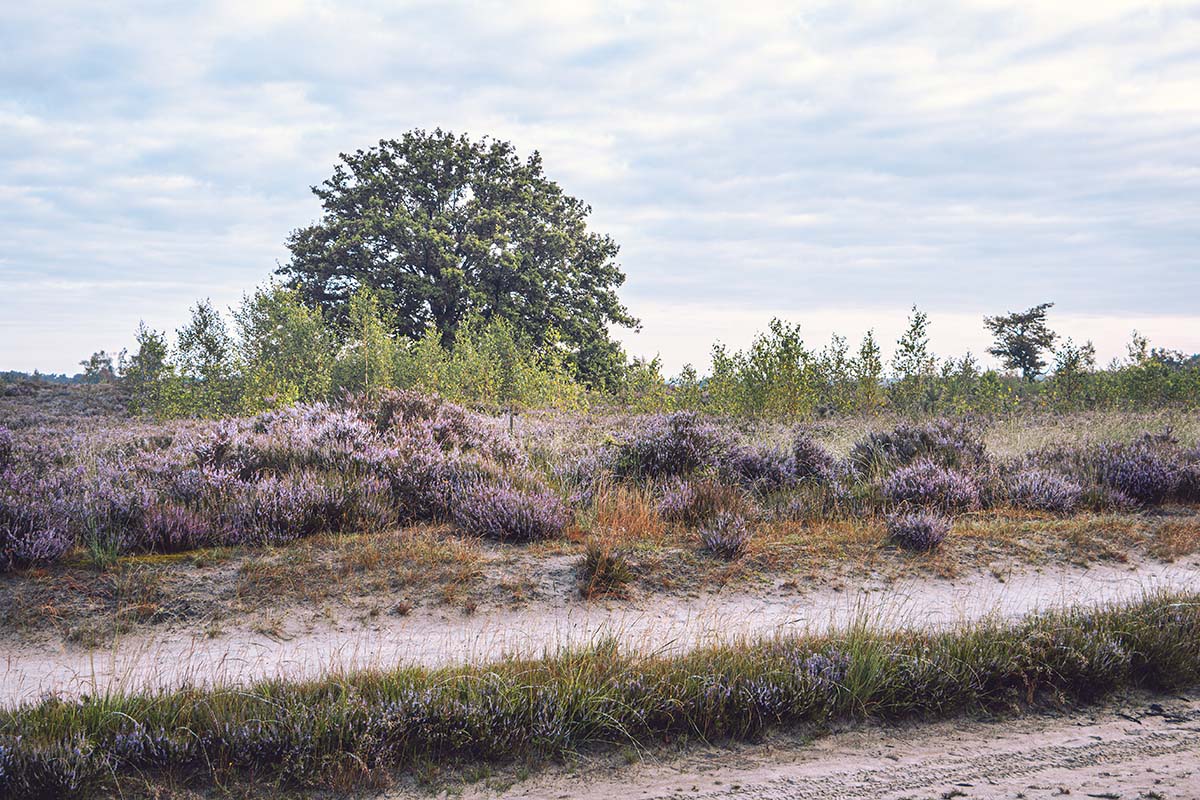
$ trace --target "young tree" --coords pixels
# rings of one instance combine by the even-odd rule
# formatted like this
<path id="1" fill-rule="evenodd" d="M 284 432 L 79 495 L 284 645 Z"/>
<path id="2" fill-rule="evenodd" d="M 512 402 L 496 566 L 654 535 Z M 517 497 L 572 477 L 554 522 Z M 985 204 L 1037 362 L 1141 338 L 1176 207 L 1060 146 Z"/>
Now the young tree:
<path id="1" fill-rule="evenodd" d="M 897 348 L 892 361 L 893 382 L 890 390 L 895 406 L 910 411 L 915 411 L 928 402 L 932 380 L 936 373 L 937 360 L 930 350 L 928 334 L 929 317 L 914 305 L 907 328 L 897 343 Z"/>
<path id="2" fill-rule="evenodd" d="M 234 362 L 235 344 L 227 329 L 224 318 L 212 305 L 210 300 L 206 299 L 194 305 L 189 323 L 177 331 L 178 368 L 186 383 L 187 391 L 194 411 L 204 415 L 217 415 L 233 410 L 237 397 L 234 381 L 236 370 Z"/>
<path id="3" fill-rule="evenodd" d="M 304 305 L 295 290 L 269 285 L 244 298 L 233 316 L 239 332 L 239 350 L 244 372 L 243 406 L 249 411 L 258 411 L 300 401 L 306 402 L 325 398 L 330 392 L 333 355 L 331 339 L 319 312 Z"/>
<path id="4" fill-rule="evenodd" d="M 1032 381 L 1045 370 L 1046 362 L 1041 355 L 1051 348 L 1057 336 L 1046 324 L 1046 312 L 1054 303 L 1043 303 L 1022 312 L 1016 312 L 1001 316 L 985 317 L 984 324 L 993 334 L 996 343 L 986 351 L 1001 359 L 1006 368 L 1020 371 L 1025 381 Z"/>
<path id="5" fill-rule="evenodd" d="M 176 402 L 177 379 L 174 366 L 170 361 L 166 335 L 149 328 L 141 321 L 136 332 L 137 351 L 130 357 L 122 378 L 128 392 L 130 411 L 135 414 L 150 414 L 158 416 L 169 416 L 177 413 Z"/>
<path id="6" fill-rule="evenodd" d="M 83 383 L 95 384 L 111 382 L 115 376 L 112 356 L 102 350 L 92 354 L 88 359 L 79 362 L 84 369 L 83 376 Z"/>
<path id="7" fill-rule="evenodd" d="M 377 293 L 366 287 L 361 287 L 351 298 L 348 318 L 347 333 L 335 368 L 334 383 L 338 388 L 371 393 L 393 385 L 396 356 L 396 346 L 392 339 L 390 314 L 381 305 Z"/>
<path id="8" fill-rule="evenodd" d="M 279 271 L 309 304 L 322 310 L 336 325 L 346 323 L 350 299 L 360 286 L 371 287 L 393 316 L 396 332 L 417 340 L 432 323 L 449 348 L 461 323 L 471 314 L 510 321 L 518 334 L 540 348 L 556 333 L 567 346 L 581 379 L 598 386 L 612 383 L 617 348 L 608 335 L 609 324 L 636 328 L 638 323 L 617 299 L 616 290 L 626 278 L 614 261 L 619 248 L 611 238 L 587 230 L 590 207 L 568 194 L 543 174 L 540 154 L 521 159 L 511 143 L 484 138 L 477 141 L 437 129 L 430 133 L 417 129 L 367 150 L 343 155 L 331 178 L 313 189 L 325 212 L 318 223 L 292 232 L 287 244 L 293 256 Z"/>

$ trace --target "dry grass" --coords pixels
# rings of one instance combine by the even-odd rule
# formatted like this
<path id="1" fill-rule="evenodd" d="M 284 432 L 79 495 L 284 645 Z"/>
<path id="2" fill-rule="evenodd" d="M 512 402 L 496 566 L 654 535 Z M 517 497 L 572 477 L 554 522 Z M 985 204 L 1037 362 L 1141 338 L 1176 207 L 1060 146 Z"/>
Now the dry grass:
<path id="1" fill-rule="evenodd" d="M 1154 557 L 1170 562 L 1187 555 L 1200 552 L 1200 519 L 1192 517 L 1181 519 L 1164 519 L 1154 526 L 1151 532 L 1148 550 Z"/>

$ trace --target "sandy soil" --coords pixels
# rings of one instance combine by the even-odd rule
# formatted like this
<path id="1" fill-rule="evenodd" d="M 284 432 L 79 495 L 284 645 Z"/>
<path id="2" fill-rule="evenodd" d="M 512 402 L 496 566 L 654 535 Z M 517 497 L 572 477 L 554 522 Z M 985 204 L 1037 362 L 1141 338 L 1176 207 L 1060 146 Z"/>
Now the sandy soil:
<path id="1" fill-rule="evenodd" d="M 959 720 L 941 723 L 880 727 L 863 726 L 822 737 L 809 744 L 778 736 L 763 744 L 694 748 L 668 762 L 647 759 L 630 766 L 605 756 L 519 783 L 502 792 L 479 784 L 466 788 L 461 797 L 570 798 L 577 800 L 614 800 L 620 798 L 718 800 L 833 800 L 855 798 L 1042 798 L 1066 796 L 1099 798 L 1195 800 L 1200 797 L 1200 700 L 1194 692 L 1190 697 L 1153 698 L 1139 695 L 1085 711 L 1061 715 L 1035 715 L 993 722 Z M 402 791 L 388 795 L 393 800 L 410 796 Z"/>
<path id="2" fill-rule="evenodd" d="M 491 660 L 506 655 L 537 655 L 615 635 L 630 650 L 673 652 L 731 639 L 824 630 L 864 618 L 885 627 L 947 625 L 994 615 L 1012 617 L 1051 607 L 1133 599 L 1156 589 L 1200 589 L 1200 560 L 1170 564 L 1154 562 L 1085 568 L 1061 566 L 998 576 L 976 572 L 955 580 L 869 581 L 853 592 L 827 587 L 805 591 L 786 581 L 769 591 L 710 593 L 693 598 L 653 597 L 642 600 L 587 602 L 560 594 L 564 599 L 468 615 L 445 607 L 419 607 L 406 616 L 381 616 L 362 622 L 338 624 L 295 614 L 282 618 L 269 634 L 238 628 L 213 636 L 185 626 L 156 628 L 116 640 L 109 649 L 89 650 L 60 642 L 0 643 L 0 705 L 14 705 L 52 692 L 64 695 L 196 685 L 234 685 L 269 677 L 312 678 L 332 671 L 394 666 L 407 663 L 431 666 Z"/>

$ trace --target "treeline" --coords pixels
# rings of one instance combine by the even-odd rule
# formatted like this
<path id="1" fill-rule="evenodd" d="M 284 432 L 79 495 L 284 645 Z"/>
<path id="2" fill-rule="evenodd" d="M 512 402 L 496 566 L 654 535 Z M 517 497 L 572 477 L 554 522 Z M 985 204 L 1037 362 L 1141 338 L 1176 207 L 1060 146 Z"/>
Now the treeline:
<path id="1" fill-rule="evenodd" d="M 575 409 L 611 405 L 640 412 L 689 409 L 724 415 L 798 419 L 889 411 L 907 414 L 997 414 L 1028 410 L 1200 408 L 1200 357 L 1154 348 L 1135 332 L 1125 358 L 1097 368 L 1093 346 L 1043 337 L 1044 347 L 1031 352 L 1020 340 L 1011 348 L 1027 361 L 1022 369 L 984 369 L 972 354 L 940 360 L 930 349 L 927 315 L 915 309 L 888 361 L 871 332 L 855 348 L 837 334 L 820 349 L 804 344 L 799 326 L 776 319 L 742 351 L 715 344 L 705 373 L 688 364 L 677 377 L 664 376 L 659 360 L 628 359 L 608 390 L 584 386 L 562 348 L 533 345 L 504 320 L 472 317 L 464 322 L 450 346 L 433 325 L 418 339 L 396 334 L 386 308 L 369 288 L 356 291 L 341 325 L 330 321 L 292 289 L 271 284 L 245 297 L 228 320 L 207 301 L 196 303 L 189 322 L 173 336 L 140 325 L 135 352 L 113 359 L 101 352 L 84 361 L 86 381 L 119 381 L 133 413 L 167 417 L 241 414 L 392 388 L 414 388 L 490 411 L 539 407 Z M 1006 360 L 999 335 L 993 353 Z"/>
<path id="2" fill-rule="evenodd" d="M 1200 408 L 1200 357 L 1152 347 L 1146 339 L 1134 332 L 1126 357 L 1099 369 L 1091 342 L 1078 344 L 1068 339 L 1054 346 L 1058 336 L 1042 337 L 1043 346 L 1031 349 L 1023 334 L 1000 330 L 991 352 L 1009 367 L 1004 371 L 984 368 L 972 354 L 941 360 L 930 350 L 927 315 L 914 308 L 906 331 L 897 342 L 893 357 L 886 364 L 873 334 L 869 332 L 856 349 L 837 334 L 820 350 L 805 346 L 798 326 L 775 319 L 745 350 L 731 351 L 718 344 L 713 347 L 708 372 L 702 375 L 689 364 L 676 379 L 665 381 L 640 405 L 685 408 L 720 414 L 801 418 L 841 414 L 869 414 L 887 410 L 916 416 L 943 414 L 995 414 L 1036 410 Z"/>
<path id="3" fill-rule="evenodd" d="M 344 323 L 330 323 L 319 311 L 304 304 L 296 291 L 272 284 L 247 295 L 231 314 L 232 325 L 208 300 L 196 303 L 188 323 L 171 336 L 140 324 L 133 353 L 112 358 L 101 352 L 84 362 L 86 371 L 102 380 L 118 380 L 127 394 L 130 412 L 161 417 L 199 416 L 208 417 L 260 412 L 297 403 L 333 399 L 348 393 L 373 393 L 386 388 L 418 388 L 475 406 L 491 408 L 547 406 L 574 407 L 585 403 L 585 391 L 553 347 L 534 348 L 504 320 L 466 319 L 450 347 L 433 327 L 417 339 L 394 335 L 387 312 L 371 289 L 361 289 L 352 296 Z"/>

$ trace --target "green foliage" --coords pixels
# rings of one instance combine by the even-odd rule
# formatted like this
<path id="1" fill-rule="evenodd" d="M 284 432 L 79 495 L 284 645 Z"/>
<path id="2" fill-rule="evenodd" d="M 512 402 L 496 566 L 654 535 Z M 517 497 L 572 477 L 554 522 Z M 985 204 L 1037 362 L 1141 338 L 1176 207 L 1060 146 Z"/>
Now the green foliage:
<path id="1" fill-rule="evenodd" d="M 1058 335 L 1046 325 L 1046 313 L 1053 303 L 1044 303 L 1021 312 L 1012 312 L 1007 315 L 984 318 L 984 324 L 993 334 L 996 343 L 987 352 L 1001 359 L 1006 368 L 1020 371 L 1024 380 L 1031 381 L 1041 374 L 1047 364 L 1041 354 L 1051 348 Z"/>
<path id="2" fill-rule="evenodd" d="M 533 407 L 581 408 L 585 403 L 585 390 L 575 379 L 561 349 L 556 347 L 537 348 L 522 338 L 509 322 L 499 319 L 486 322 L 474 315 L 461 325 L 453 347 L 445 348 L 436 329 L 431 326 L 421 338 L 415 341 L 401 340 L 396 355 L 394 373 L 396 386 L 433 392 L 454 401 L 495 410 L 510 410 Z"/>
<path id="3" fill-rule="evenodd" d="M 78 363 L 84 368 L 83 377 L 83 383 L 95 384 L 111 382 L 116 376 L 112 356 L 103 350 L 94 353 L 87 359 Z"/>
<path id="4" fill-rule="evenodd" d="M 395 368 L 398 345 L 393 341 L 391 312 L 381 305 L 377 293 L 363 286 L 350 299 L 346 335 L 333 368 L 333 385 L 349 392 L 370 394 L 395 386 Z"/>
<path id="5" fill-rule="evenodd" d="M 249 413 L 299 403 L 327 398 L 332 388 L 333 342 L 319 312 L 304 305 L 296 291 L 288 288 L 269 285 L 243 298 L 242 304 L 233 314 L 239 333 L 239 353 L 243 371 L 242 408 Z"/>
<path id="6" fill-rule="evenodd" d="M 914 306 L 906 330 L 898 341 L 892 364 L 893 382 L 890 387 L 890 400 L 893 407 L 911 413 L 930 410 L 936 398 L 932 393 L 934 380 L 937 373 L 937 360 L 930 350 L 928 333 L 929 317 Z"/>
<path id="7" fill-rule="evenodd" d="M 229 333 L 223 318 L 207 299 L 197 303 L 192 310 L 191 321 L 177 332 L 177 365 L 182 381 L 183 403 L 190 413 L 200 416 L 218 416 L 236 411 L 238 395 L 235 343 Z"/>
<path id="8" fill-rule="evenodd" d="M 123 376 L 123 381 L 128 393 L 131 413 L 161 416 L 171 416 L 179 413 L 179 384 L 174 365 L 170 361 L 169 347 L 165 335 L 140 323 L 135 336 L 138 348 L 130 359 Z"/>
<path id="9" fill-rule="evenodd" d="M 618 246 L 608 237 L 586 229 L 591 207 L 568 195 L 544 175 L 539 153 L 522 160 L 510 143 L 486 138 L 475 141 L 440 130 L 415 130 L 364 151 L 342 154 L 331 178 L 313 189 L 325 212 L 319 223 L 293 232 L 288 242 L 292 260 L 278 270 L 310 305 L 320 309 L 338 325 L 347 324 L 355 291 L 365 286 L 376 292 L 396 333 L 416 340 L 432 325 L 447 348 L 455 342 L 461 326 L 474 315 L 509 322 L 519 338 L 542 350 L 565 347 L 568 361 L 587 386 L 615 388 L 623 362 L 619 347 L 609 339 L 608 325 L 637 325 L 614 293 L 625 279 L 615 262 Z"/>

